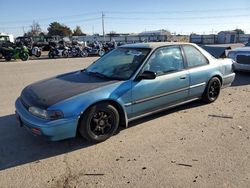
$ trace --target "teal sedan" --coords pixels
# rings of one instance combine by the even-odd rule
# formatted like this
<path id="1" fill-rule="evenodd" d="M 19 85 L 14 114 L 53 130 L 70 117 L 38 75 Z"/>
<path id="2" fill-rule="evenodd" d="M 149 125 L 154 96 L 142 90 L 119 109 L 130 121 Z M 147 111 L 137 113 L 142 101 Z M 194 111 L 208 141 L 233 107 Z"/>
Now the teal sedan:
<path id="1" fill-rule="evenodd" d="M 45 137 L 50 140 L 59 140 L 74 137 L 79 133 L 83 137 L 92 142 L 101 142 L 112 136 L 117 130 L 119 126 L 123 126 L 127 127 L 130 121 L 177 106 L 196 100 L 202 100 L 207 103 L 214 102 L 219 96 L 221 89 L 231 85 L 234 79 L 235 75 L 233 71 L 233 61 L 230 59 L 216 59 L 207 52 L 195 44 L 187 43 L 143 43 L 139 44 L 130 44 L 119 47 L 100 58 L 85 69 L 60 75 L 44 80 L 35 83 L 28 86 L 22 91 L 20 96 L 16 101 L 16 111 L 17 117 L 21 126 L 25 126 L 32 134 Z"/>

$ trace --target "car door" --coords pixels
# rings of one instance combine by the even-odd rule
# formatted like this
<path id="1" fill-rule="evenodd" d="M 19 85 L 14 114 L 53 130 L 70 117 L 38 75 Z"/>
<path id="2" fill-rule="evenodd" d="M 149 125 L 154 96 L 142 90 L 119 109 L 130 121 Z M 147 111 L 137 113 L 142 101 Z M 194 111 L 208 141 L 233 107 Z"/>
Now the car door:
<path id="1" fill-rule="evenodd" d="M 207 58 L 195 47 L 191 45 L 183 45 L 182 48 L 183 49 L 187 64 L 187 65 L 189 72 L 190 81 L 189 98 L 193 98 L 200 97 L 203 93 L 205 89 L 207 83 L 209 79 L 209 75 L 211 68 L 211 66 L 209 66 L 209 62 Z"/>
<path id="2" fill-rule="evenodd" d="M 169 46 L 165 47 L 159 48 L 154 51 L 149 59 L 141 71 L 142 72 L 146 71 L 150 71 L 155 72 L 157 76 L 155 79 L 147 80 L 146 79 L 142 80 L 133 81 L 132 86 L 132 108 L 133 116 L 139 116 L 143 114 L 151 112 L 185 100 L 188 96 L 189 83 L 189 79 L 188 70 L 184 70 L 184 62 L 180 47 L 178 46 Z"/>

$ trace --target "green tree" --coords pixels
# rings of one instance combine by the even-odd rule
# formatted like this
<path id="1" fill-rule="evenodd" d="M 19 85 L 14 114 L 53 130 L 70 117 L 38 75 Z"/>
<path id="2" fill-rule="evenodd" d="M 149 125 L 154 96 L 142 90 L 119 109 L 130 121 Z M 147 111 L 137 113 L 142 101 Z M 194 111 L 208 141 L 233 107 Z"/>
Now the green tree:
<path id="1" fill-rule="evenodd" d="M 245 34 L 245 32 L 241 29 L 234 29 L 236 30 L 232 30 L 234 31 L 238 34 Z"/>
<path id="2" fill-rule="evenodd" d="M 76 27 L 73 31 L 73 36 L 85 36 L 86 34 L 82 32 L 81 27 L 80 26 L 76 26 Z"/>
<path id="3" fill-rule="evenodd" d="M 65 25 L 61 24 L 57 22 L 52 22 L 49 26 L 47 30 L 48 30 L 48 35 L 53 35 L 66 36 L 70 36 L 72 33 L 71 29 Z"/>

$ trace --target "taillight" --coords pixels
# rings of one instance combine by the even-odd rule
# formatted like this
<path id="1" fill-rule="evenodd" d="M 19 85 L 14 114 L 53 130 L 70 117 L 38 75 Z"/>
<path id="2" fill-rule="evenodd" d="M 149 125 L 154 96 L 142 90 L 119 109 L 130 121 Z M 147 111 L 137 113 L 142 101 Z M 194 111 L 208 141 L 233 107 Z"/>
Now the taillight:
<path id="1" fill-rule="evenodd" d="M 236 63 L 233 59 L 232 62 L 232 72 L 236 71 L 235 70 L 235 63 Z"/>
<path id="2" fill-rule="evenodd" d="M 31 128 L 31 132 L 37 135 L 41 135 L 41 131 L 39 129 L 35 128 Z"/>

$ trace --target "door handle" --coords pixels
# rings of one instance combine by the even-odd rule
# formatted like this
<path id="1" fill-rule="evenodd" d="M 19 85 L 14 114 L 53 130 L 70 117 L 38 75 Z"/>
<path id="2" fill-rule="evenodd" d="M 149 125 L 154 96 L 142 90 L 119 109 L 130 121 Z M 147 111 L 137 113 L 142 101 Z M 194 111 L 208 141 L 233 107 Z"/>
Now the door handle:
<path id="1" fill-rule="evenodd" d="M 186 79 L 186 76 L 181 76 L 180 79 Z"/>

